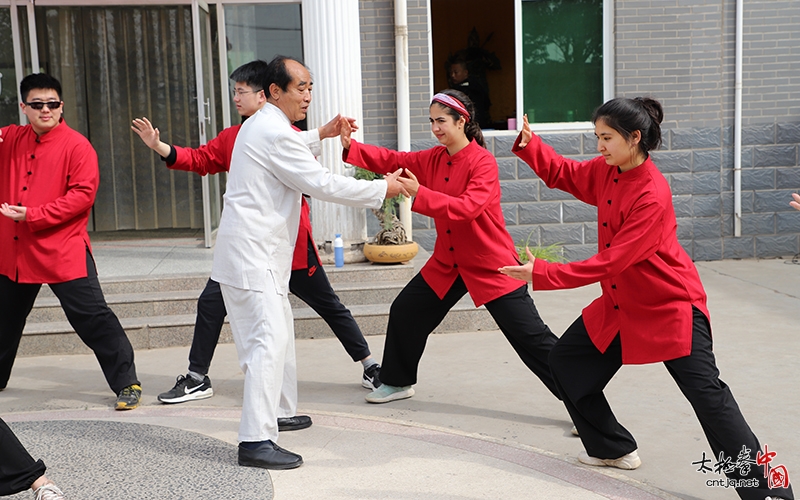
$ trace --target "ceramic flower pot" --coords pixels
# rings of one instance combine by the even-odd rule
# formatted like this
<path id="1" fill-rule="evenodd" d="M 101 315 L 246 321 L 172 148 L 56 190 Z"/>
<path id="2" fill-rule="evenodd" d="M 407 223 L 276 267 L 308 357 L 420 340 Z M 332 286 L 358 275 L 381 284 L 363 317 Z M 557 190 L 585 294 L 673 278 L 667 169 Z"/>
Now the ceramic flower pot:
<path id="1" fill-rule="evenodd" d="M 417 243 L 412 241 L 403 244 L 395 245 L 384 245 L 368 243 L 365 244 L 363 250 L 365 257 L 371 262 L 384 264 L 401 263 L 409 261 L 417 254 L 419 248 Z"/>

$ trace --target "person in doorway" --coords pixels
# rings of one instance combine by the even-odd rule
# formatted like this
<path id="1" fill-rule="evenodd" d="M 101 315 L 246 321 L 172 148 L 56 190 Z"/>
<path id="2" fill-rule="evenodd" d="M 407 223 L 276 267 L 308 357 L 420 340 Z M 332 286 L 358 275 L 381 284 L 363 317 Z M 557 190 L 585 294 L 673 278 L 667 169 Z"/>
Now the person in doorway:
<path id="1" fill-rule="evenodd" d="M 88 140 L 65 123 L 62 116 L 64 106 L 60 82 L 48 74 L 30 74 L 20 83 L 21 107 L 29 122 L 26 126 L 10 125 L 0 129 L 0 237 L 0 249 L 0 390 L 7 385 L 26 321 L 42 284 L 47 283 L 59 300 L 68 320 L 83 342 L 93 350 L 109 385 L 117 396 L 116 410 L 135 409 L 140 403 L 142 389 L 136 375 L 133 349 L 117 317 L 106 303 L 98 280 L 87 229 L 87 223 L 99 183 L 98 156 Z"/>
<path id="2" fill-rule="evenodd" d="M 7 424 L 0 417 L 0 496 L 10 496 L 28 489 L 33 490 L 34 500 L 64 500 L 63 492 L 50 480 L 45 476 L 46 466 L 42 460 L 34 460 Z"/>
<path id="3" fill-rule="evenodd" d="M 448 81 L 450 88 L 461 92 L 467 96 L 473 104 L 475 111 L 475 121 L 484 129 L 491 127 L 491 121 L 489 109 L 491 105 L 488 88 L 482 79 L 470 74 L 469 64 L 463 56 L 458 56 L 449 61 L 447 69 Z"/>
<path id="4" fill-rule="evenodd" d="M 379 374 L 380 366 L 372 356 L 365 338 L 349 310 L 338 299 L 320 262 L 316 245 L 312 238 L 308 204 L 303 197 L 298 235 L 294 250 L 289 290 L 314 309 L 326 322 L 354 361 L 361 361 L 363 368 L 361 385 L 372 390 L 380 385 Z M 159 401 L 170 404 L 209 398 L 214 394 L 208 374 L 213 356 L 227 312 L 219 285 L 215 280 L 209 279 L 197 302 L 197 315 L 189 358 L 188 374 L 179 376 L 173 389 L 158 396 Z M 207 144 L 195 149 L 169 145 L 160 140 L 160 133 L 146 117 L 133 120 L 132 129 L 146 145 L 158 153 L 171 169 L 191 171 L 203 175 L 229 171 L 233 146 L 241 125 L 235 125 L 224 130 Z M 252 61 L 237 68 L 230 77 L 235 84 L 233 93 L 237 111 L 244 120 L 260 110 L 266 102 L 266 92 L 258 87 L 264 80 L 268 64 L 263 61 Z M 320 139 L 338 136 L 339 120 L 339 115 L 318 130 L 302 133 L 313 153 L 318 154 Z M 284 431 L 303 429 L 312 424 L 309 416 L 283 415 L 278 418 L 279 430 Z"/>
<path id="5" fill-rule="evenodd" d="M 735 488 L 742 499 L 793 498 L 791 487 L 769 489 L 764 468 L 755 461 L 761 452 L 759 441 L 745 420 L 728 386 L 720 379 L 713 352 L 707 298 L 696 267 L 677 239 L 677 224 L 669 185 L 648 154 L 660 145 L 663 111 L 660 102 L 649 98 L 615 98 L 600 106 L 593 114 L 599 157 L 583 162 L 562 157 L 531 132 L 526 116 L 513 150 L 551 188 L 569 192 L 581 201 L 598 207 L 598 253 L 587 260 L 563 264 L 534 259 L 529 251 L 529 262 L 522 266 L 509 266 L 498 269 L 504 275 L 532 282 L 534 290 L 572 289 L 599 281 L 603 292 L 562 335 L 550 354 L 550 365 L 559 390 L 586 450 L 579 453 L 578 460 L 588 465 L 635 469 L 641 464 L 635 439 L 616 419 L 602 391 L 622 365 L 662 362 L 692 406 L 715 455 L 735 460 L 752 460 L 751 467 L 725 470 L 729 479 L 758 484 Z"/>
<path id="6" fill-rule="evenodd" d="M 406 192 L 397 180 L 400 171 L 387 175 L 385 179 L 370 182 L 332 174 L 319 163 L 291 124 L 305 118 L 311 101 L 313 83 L 308 69 L 299 61 L 283 56 L 278 56 L 269 63 L 266 78 L 256 86 L 265 91 L 267 103 L 243 124 L 235 140 L 212 268 L 212 278 L 220 284 L 240 364 L 245 374 L 243 405 L 239 433 L 238 461 L 240 465 L 276 469 L 290 469 L 302 465 L 302 457 L 277 445 L 278 432 L 277 417 L 288 405 L 296 409 L 296 370 L 292 311 L 288 299 L 293 247 L 297 237 L 303 192 L 321 200 L 368 208 L 379 208 L 385 198 Z"/>
<path id="7" fill-rule="evenodd" d="M 415 212 L 434 218 L 437 234 L 433 254 L 419 273 L 410 281 L 393 302 L 388 323 L 381 374 L 382 385 L 365 397 L 369 403 L 383 403 L 413 396 L 419 362 L 429 336 L 455 304 L 468 292 L 477 307 L 484 305 L 521 359 L 557 398 L 558 394 L 546 360 L 557 339 L 541 319 L 526 286 L 495 271 L 500 263 L 519 263 L 516 247 L 506 229 L 500 204 L 501 191 L 496 160 L 485 147 L 480 126 L 476 123 L 473 105 L 467 96 L 455 90 L 446 90 L 434 96 L 429 107 L 431 130 L 442 145 L 423 151 L 407 153 L 359 143 L 350 137 L 347 124 L 343 122 L 341 138 L 345 162 L 382 174 L 403 169 L 408 177 L 399 179 L 410 195 L 415 196 L 412 208 Z"/>

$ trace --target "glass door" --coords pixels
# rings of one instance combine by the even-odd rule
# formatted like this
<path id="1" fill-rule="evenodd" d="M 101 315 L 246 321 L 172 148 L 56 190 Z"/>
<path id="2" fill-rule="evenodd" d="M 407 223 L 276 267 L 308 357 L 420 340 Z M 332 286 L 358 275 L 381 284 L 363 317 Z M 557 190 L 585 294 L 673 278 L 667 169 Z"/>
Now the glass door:
<path id="1" fill-rule="evenodd" d="M 210 15 L 208 5 L 204 2 L 197 0 L 193 0 L 192 5 L 194 52 L 195 56 L 196 92 L 198 115 L 198 125 L 200 144 L 205 144 L 216 136 L 217 130 L 216 119 L 214 111 L 216 107 L 213 80 L 214 76 L 213 69 Z M 203 215 L 204 237 L 206 247 L 211 247 L 215 233 L 218 228 L 220 219 L 222 202 L 218 175 L 206 175 L 202 179 Z"/>

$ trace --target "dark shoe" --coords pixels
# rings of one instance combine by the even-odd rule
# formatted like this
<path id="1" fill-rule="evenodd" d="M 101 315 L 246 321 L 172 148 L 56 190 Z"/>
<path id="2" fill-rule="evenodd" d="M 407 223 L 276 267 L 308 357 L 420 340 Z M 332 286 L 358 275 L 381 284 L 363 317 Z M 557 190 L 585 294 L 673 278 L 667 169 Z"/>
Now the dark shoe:
<path id="1" fill-rule="evenodd" d="M 278 418 L 278 427 L 280 432 L 299 430 L 307 428 L 312 425 L 312 421 L 310 417 L 305 415 L 297 415 L 297 416 L 285 418 Z"/>
<path id="2" fill-rule="evenodd" d="M 242 466 L 256 467 L 268 469 L 281 470 L 292 469 L 298 467 L 304 463 L 301 456 L 284 449 L 275 444 L 271 440 L 267 440 L 254 450 L 248 450 L 240 445 L 238 449 L 238 464 Z"/>
<path id="3" fill-rule="evenodd" d="M 362 380 L 362 387 L 369 389 L 373 391 L 381 386 L 381 382 L 379 378 L 380 368 L 380 364 L 372 365 L 364 370 Z"/>
<path id="4" fill-rule="evenodd" d="M 129 410 L 137 408 L 140 405 L 142 389 L 140 385 L 136 384 L 124 388 L 119 394 L 116 403 L 115 410 Z"/>
<path id="5" fill-rule="evenodd" d="M 177 381 L 174 387 L 170 391 L 163 393 L 158 396 L 158 400 L 163 403 L 171 404 L 203 399 L 209 398 L 213 396 L 213 391 L 209 377 L 205 376 L 202 382 L 198 382 L 188 374 L 185 376 L 181 375 L 177 377 Z"/>

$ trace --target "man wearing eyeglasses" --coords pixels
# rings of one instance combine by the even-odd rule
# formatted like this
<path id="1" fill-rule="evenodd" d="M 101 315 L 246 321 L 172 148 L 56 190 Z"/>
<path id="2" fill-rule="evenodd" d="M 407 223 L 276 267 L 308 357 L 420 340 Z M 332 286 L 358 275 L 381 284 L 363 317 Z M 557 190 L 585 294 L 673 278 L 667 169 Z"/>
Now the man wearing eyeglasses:
<path id="1" fill-rule="evenodd" d="M 60 81 L 46 74 L 31 74 L 20 83 L 21 107 L 30 124 L 24 126 L 10 125 L 0 129 L 0 260 L 0 391 L 7 385 L 26 321 L 42 284 L 47 283 L 59 300 L 70 323 L 85 344 L 93 350 L 109 385 L 117 396 L 116 410 L 136 409 L 141 400 L 141 387 L 136 375 L 133 349 L 118 319 L 106 304 L 98 281 L 87 230 L 87 223 L 99 183 L 97 154 L 86 138 L 69 127 L 62 118 L 63 105 Z"/>

